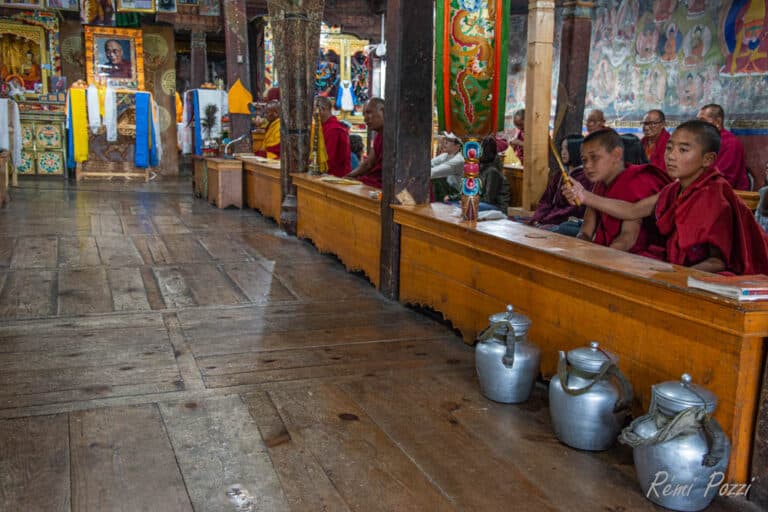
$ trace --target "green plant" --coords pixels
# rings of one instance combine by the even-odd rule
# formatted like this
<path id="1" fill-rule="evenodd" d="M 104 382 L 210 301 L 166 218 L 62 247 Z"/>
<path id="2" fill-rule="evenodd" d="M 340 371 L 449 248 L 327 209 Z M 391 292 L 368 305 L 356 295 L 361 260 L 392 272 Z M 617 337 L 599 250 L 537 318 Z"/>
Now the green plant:
<path id="1" fill-rule="evenodd" d="M 217 122 L 217 118 L 216 117 L 219 110 L 219 107 L 213 104 L 207 104 L 204 109 L 204 115 L 201 120 L 201 124 L 207 134 L 207 138 L 211 138 L 211 133 Z"/>

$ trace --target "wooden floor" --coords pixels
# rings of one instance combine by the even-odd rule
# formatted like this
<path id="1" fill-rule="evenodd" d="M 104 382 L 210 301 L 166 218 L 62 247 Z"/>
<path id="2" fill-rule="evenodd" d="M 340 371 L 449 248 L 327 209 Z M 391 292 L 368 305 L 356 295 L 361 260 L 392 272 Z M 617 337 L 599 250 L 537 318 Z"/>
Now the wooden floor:
<path id="1" fill-rule="evenodd" d="M 188 181 L 134 184 L 86 182 L 72 190 L 55 181 L 35 181 L 12 190 L 13 199 L 0 218 L 0 511 L 348 511 L 518 510 L 609 511 L 659 510 L 644 499 L 636 485 L 631 454 L 624 446 L 597 455 L 567 449 L 553 438 L 543 384 L 527 405 L 505 406 L 486 401 L 478 392 L 472 351 L 448 327 L 381 297 L 363 278 L 347 273 L 335 259 L 318 254 L 311 244 L 284 236 L 274 223 L 251 211 L 220 210 L 192 197 Z M 720 498 L 710 510 L 756 510 L 749 503 Z"/>

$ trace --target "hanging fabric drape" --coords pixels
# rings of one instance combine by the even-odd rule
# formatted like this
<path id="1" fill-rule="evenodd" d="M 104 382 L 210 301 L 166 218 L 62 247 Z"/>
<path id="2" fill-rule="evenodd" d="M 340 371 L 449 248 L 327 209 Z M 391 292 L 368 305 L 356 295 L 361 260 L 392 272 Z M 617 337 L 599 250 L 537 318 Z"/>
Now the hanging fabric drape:
<path id="1" fill-rule="evenodd" d="M 508 0 L 438 0 L 436 6 L 436 64 L 438 119 L 439 129 L 452 132 L 461 137 L 469 135 L 482 136 L 493 133 L 503 128 L 506 93 L 508 24 L 510 4 Z"/>

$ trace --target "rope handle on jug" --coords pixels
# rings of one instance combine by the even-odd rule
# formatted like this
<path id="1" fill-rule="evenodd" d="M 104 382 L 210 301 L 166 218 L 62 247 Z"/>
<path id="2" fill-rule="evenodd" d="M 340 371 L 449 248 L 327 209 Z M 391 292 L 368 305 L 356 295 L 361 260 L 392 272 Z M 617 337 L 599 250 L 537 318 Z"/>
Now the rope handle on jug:
<path id="1" fill-rule="evenodd" d="M 613 377 L 619 383 L 619 397 L 614 407 L 614 412 L 618 412 L 625 409 L 628 409 L 633 395 L 632 386 L 615 363 L 609 359 L 602 364 L 597 374 L 594 375 L 589 384 L 581 388 L 572 388 L 567 385 L 568 372 L 566 359 L 563 352 L 558 362 L 558 367 L 557 371 L 562 389 L 568 394 L 572 396 L 578 396 L 587 392 L 596 384 L 601 380 Z M 584 372 L 571 368 L 571 373 L 584 378 L 590 378 L 593 374 Z"/>

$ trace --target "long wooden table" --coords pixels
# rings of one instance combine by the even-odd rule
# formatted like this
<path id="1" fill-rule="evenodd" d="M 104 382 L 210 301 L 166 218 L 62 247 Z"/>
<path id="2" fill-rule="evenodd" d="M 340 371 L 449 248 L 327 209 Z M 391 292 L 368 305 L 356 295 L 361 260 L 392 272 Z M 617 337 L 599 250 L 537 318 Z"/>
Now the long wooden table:
<path id="1" fill-rule="evenodd" d="M 368 279 L 378 288 L 380 281 L 381 216 L 379 199 L 371 196 L 377 189 L 364 185 L 342 185 L 323 182 L 319 177 L 301 173 L 292 174 L 294 183 L 297 188 L 297 236 L 310 239 L 321 252 L 336 254 L 349 270 L 364 272 Z"/>
<path id="2" fill-rule="evenodd" d="M 768 303 L 743 303 L 686 287 L 687 276 L 702 273 L 596 245 L 504 220 L 479 223 L 461 222 L 451 206 L 436 204 L 421 206 L 395 206 L 395 222 L 401 225 L 400 301 L 428 306 L 443 313 L 471 344 L 488 322 L 488 315 L 502 310 L 507 302 L 532 319 L 531 340 L 542 348 L 542 371 L 545 376 L 555 375 L 558 350 L 569 350 L 594 340 L 620 357 L 620 367 L 634 385 L 636 396 L 635 413 L 648 410 L 651 384 L 678 379 L 684 372 L 719 396 L 716 416 L 733 443 L 728 482 L 747 482 L 762 367 L 766 351 L 764 338 L 768 333 Z"/>
<path id="3" fill-rule="evenodd" d="M 281 173 L 279 160 L 270 160 L 250 155 L 239 155 L 237 158 L 243 161 L 245 195 L 246 205 L 250 208 L 258 209 L 263 216 L 272 218 L 279 223 L 281 210 Z"/>

